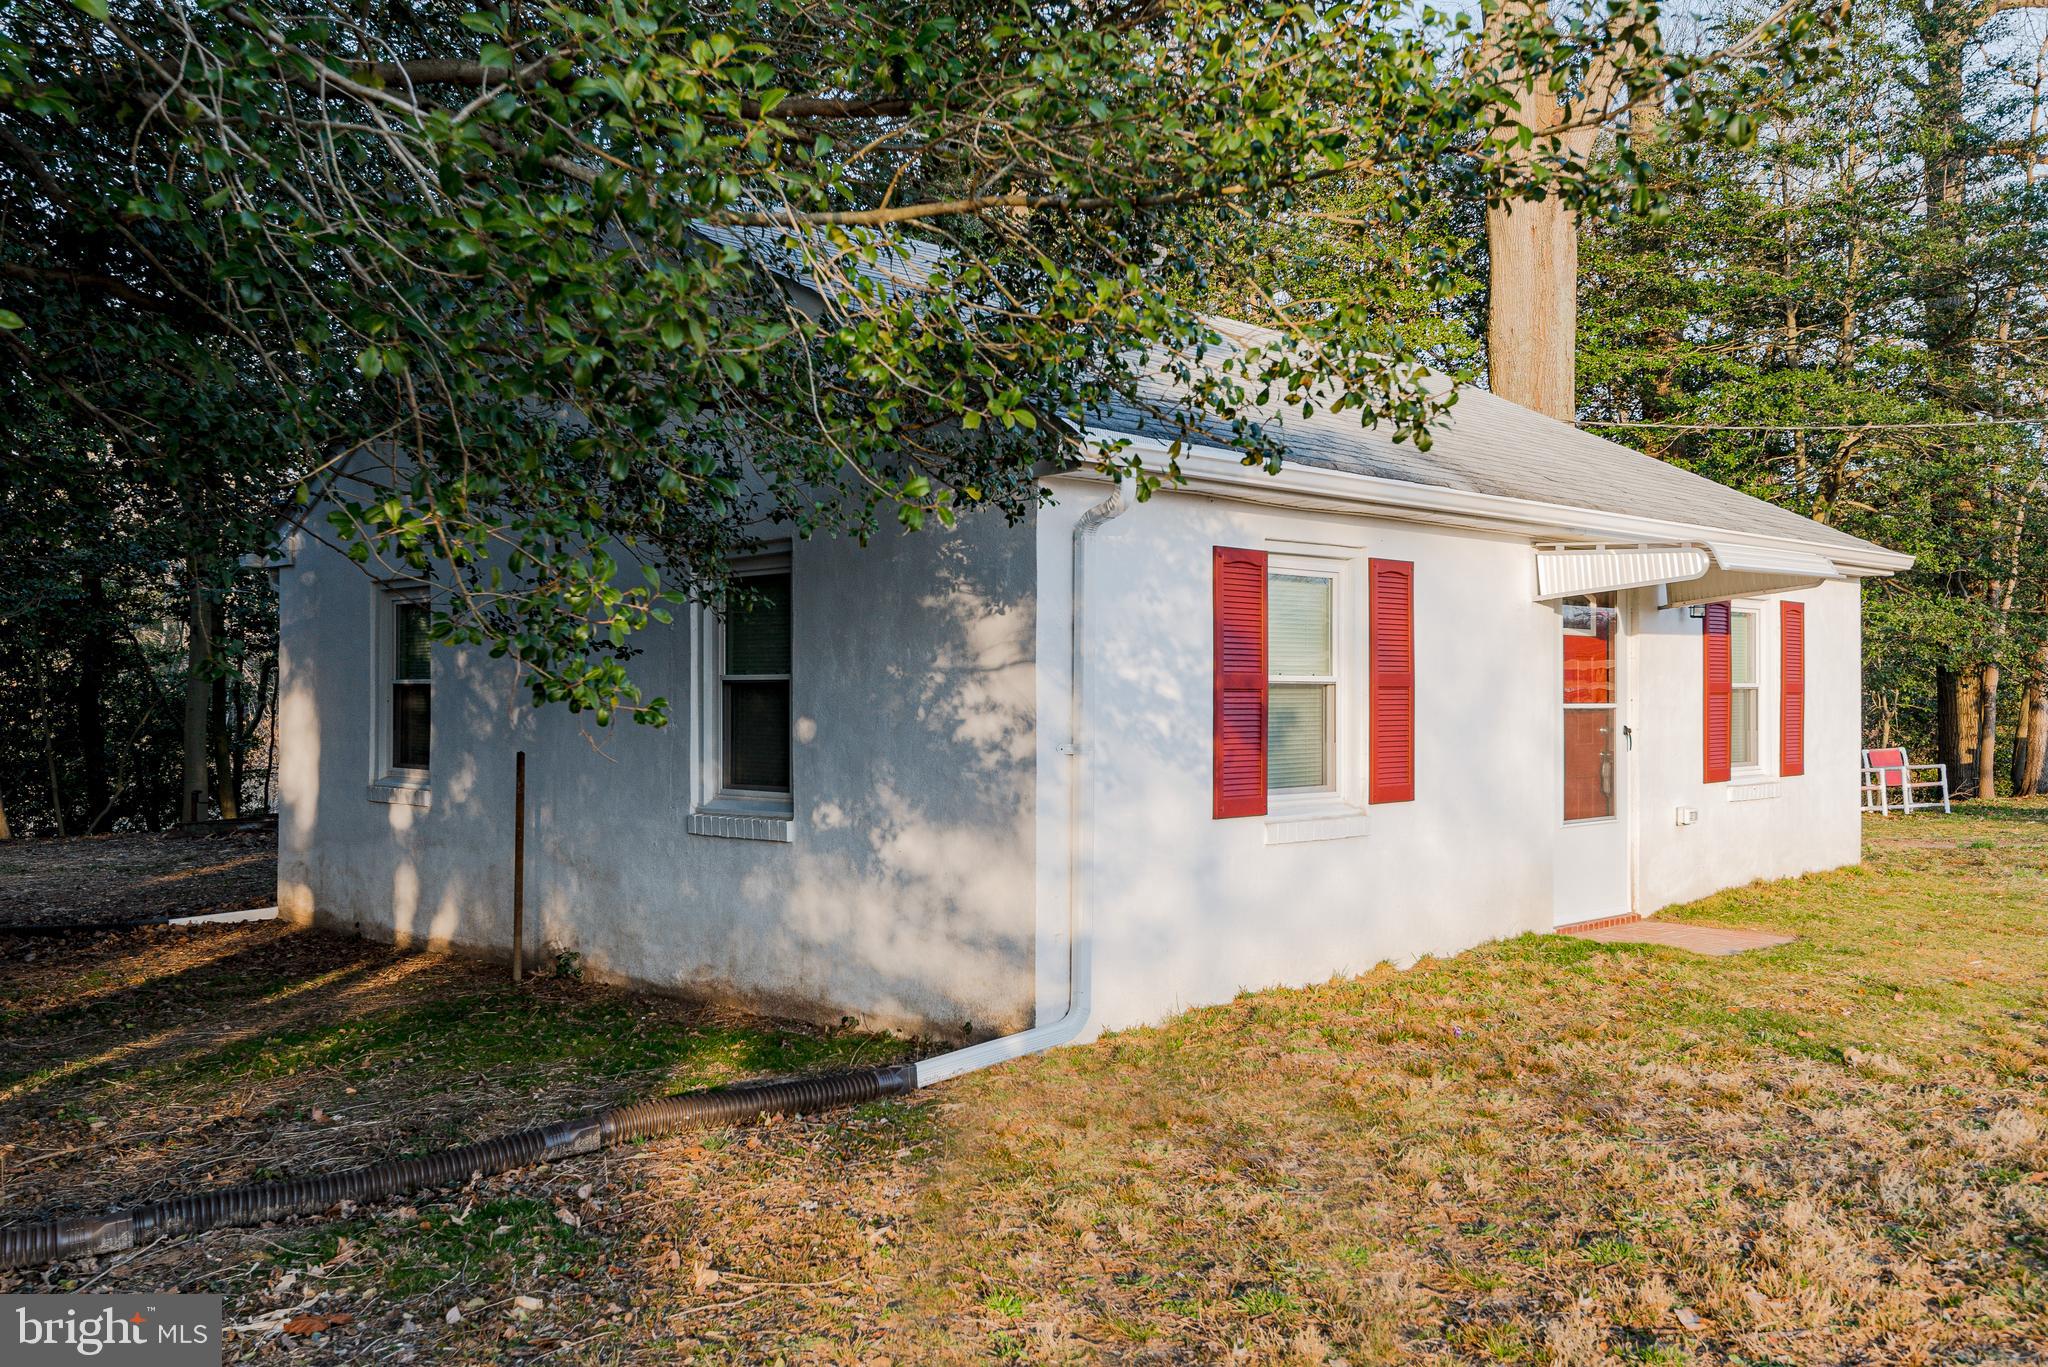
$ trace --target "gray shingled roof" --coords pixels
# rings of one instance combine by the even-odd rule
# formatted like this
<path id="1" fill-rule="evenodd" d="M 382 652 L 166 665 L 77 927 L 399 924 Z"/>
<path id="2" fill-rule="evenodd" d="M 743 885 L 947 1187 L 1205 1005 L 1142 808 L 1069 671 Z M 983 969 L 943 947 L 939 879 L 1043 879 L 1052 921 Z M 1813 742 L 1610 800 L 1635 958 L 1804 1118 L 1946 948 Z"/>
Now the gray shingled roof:
<path id="1" fill-rule="evenodd" d="M 1365 427 L 1357 411 L 1338 413 L 1320 407 L 1312 418 L 1273 403 L 1256 416 L 1262 428 L 1280 438 L 1288 459 L 1303 465 L 1419 485 L 1675 523 L 1734 534 L 1798 540 L 1823 549 L 1868 552 L 1882 547 L 1470 386 L 1457 386 L 1457 400 L 1431 428 L 1431 449 L 1393 440 L 1391 427 Z M 951 253 L 941 246 L 886 230 L 857 232 L 855 240 L 878 249 L 872 262 L 816 236 L 803 252 L 783 230 L 697 227 L 703 236 L 740 249 L 818 288 L 818 268 L 860 274 L 894 295 L 927 289 L 930 276 Z M 1181 434 L 1135 408 L 1119 405 L 1090 416 L 1093 430 L 1167 438 Z M 1281 334 L 1238 320 L 1212 317 L 1225 351 L 1279 342 Z M 1171 412 L 1177 398 L 1171 378 L 1155 366 L 1143 388 L 1146 402 Z M 1228 447 L 1228 430 L 1209 430 L 1202 439 Z M 1452 388 L 1448 379 L 1432 377 L 1437 394 Z"/>
<path id="2" fill-rule="evenodd" d="M 1431 427 L 1432 446 L 1424 452 L 1411 441 L 1396 443 L 1390 426 L 1366 427 L 1358 411 L 1333 412 L 1321 407 L 1311 418 L 1275 403 L 1256 414 L 1262 429 L 1282 442 L 1288 460 L 1308 466 L 1419 485 L 1689 525 L 1732 534 L 1792 539 L 1842 551 L 1882 550 L 1867 541 L 1470 386 L 1459 385 L 1455 403 Z M 1094 430 L 1171 439 L 1176 434 L 1159 420 L 1122 406 L 1092 416 Z M 1171 382 L 1154 370 L 1145 399 L 1169 410 L 1174 396 Z M 1215 320 L 1232 335 L 1254 340 L 1260 330 L 1228 320 Z M 1210 432 L 1203 440 L 1230 446 L 1228 432 Z M 1440 396 L 1453 386 L 1439 376 L 1431 382 Z"/>
<path id="3" fill-rule="evenodd" d="M 729 227 L 701 224 L 691 226 L 696 235 L 735 249 L 788 278 L 799 280 L 820 296 L 832 295 L 826 284 L 835 276 L 858 276 L 881 287 L 882 297 L 891 299 L 928 290 L 930 278 L 951 254 L 945 247 L 895 233 L 860 227 L 844 230 L 844 243 L 816 231 L 799 238 L 783 228 Z"/>

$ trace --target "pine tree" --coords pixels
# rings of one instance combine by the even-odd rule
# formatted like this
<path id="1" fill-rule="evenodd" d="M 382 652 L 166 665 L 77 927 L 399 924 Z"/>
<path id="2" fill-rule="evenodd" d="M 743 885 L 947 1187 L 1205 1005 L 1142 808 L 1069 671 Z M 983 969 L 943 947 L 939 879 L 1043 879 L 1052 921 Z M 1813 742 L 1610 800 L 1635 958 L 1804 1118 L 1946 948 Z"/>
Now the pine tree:
<path id="1" fill-rule="evenodd" d="M 1922 749 L 1942 752 L 1960 786 L 1990 788 L 1995 774 L 2000 673 L 2035 668 L 2044 631 L 2043 417 L 2048 415 L 2048 376 L 2041 365 L 2048 216 L 2021 151 L 2041 148 L 2039 75 L 2025 100 L 2006 99 L 2015 72 L 2037 59 L 1975 10 L 1884 3 L 1856 6 L 1846 20 L 1830 70 L 1763 109 L 1754 153 L 1705 146 L 1646 150 L 1670 212 L 1651 220 L 1611 219 L 1587 225 L 1579 353 L 1587 424 L 1834 525 L 1916 554 L 1920 563 L 1901 580 L 1873 585 L 1867 600 L 1871 723 Z"/>

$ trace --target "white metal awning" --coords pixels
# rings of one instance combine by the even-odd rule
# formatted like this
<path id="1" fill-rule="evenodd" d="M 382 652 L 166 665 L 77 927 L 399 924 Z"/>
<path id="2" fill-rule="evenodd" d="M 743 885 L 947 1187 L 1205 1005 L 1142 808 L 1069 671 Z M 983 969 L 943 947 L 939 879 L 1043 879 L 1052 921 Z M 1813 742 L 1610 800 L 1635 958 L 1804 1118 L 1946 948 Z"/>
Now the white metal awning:
<path id="1" fill-rule="evenodd" d="M 1538 550 L 1538 601 L 1692 580 L 1708 572 L 1712 564 L 1707 550 L 1696 546 L 1668 546 L 1660 547 L 1614 547 Z"/>
<path id="2" fill-rule="evenodd" d="M 1697 579 L 1672 584 L 1665 599 L 1665 606 L 1680 606 L 1725 600 L 1733 597 L 1799 590 L 1846 577 L 1829 558 L 1816 552 L 1779 548 L 1765 548 L 1710 541 L 1707 545 L 1715 566 Z"/>
<path id="3" fill-rule="evenodd" d="M 1537 550 L 1538 601 L 1652 586 L 1665 586 L 1664 605 L 1678 606 L 1807 587 L 1844 576 L 1829 558 L 1814 552 L 1749 546 L 1737 543 L 1709 542 L 1686 545 L 1562 547 Z"/>

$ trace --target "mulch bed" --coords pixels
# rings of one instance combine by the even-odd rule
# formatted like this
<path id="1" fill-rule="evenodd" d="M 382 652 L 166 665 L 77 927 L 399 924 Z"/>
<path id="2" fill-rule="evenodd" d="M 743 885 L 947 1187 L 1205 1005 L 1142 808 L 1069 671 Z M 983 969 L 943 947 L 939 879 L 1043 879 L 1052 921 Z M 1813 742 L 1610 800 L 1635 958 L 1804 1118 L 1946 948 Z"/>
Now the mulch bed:
<path id="1" fill-rule="evenodd" d="M 0 929 L 94 928 L 166 917 L 226 912 L 274 905 L 276 898 L 276 838 L 274 822 L 207 828 L 200 832 L 130 833 L 60 839 L 20 840 L 0 843 Z"/>

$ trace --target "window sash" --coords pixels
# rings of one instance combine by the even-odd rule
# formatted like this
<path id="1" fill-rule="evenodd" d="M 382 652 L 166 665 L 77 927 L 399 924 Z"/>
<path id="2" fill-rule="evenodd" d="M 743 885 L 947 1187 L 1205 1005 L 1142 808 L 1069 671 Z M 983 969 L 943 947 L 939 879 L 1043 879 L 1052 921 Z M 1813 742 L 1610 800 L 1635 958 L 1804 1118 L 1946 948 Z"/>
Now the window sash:
<path id="1" fill-rule="evenodd" d="M 1270 678 L 1335 680 L 1334 580 L 1327 575 L 1275 572 L 1268 575 L 1268 670 Z"/>
<path id="2" fill-rule="evenodd" d="M 392 660 L 393 682 L 398 683 L 431 683 L 431 641 L 428 633 L 431 617 L 428 604 L 415 601 L 398 601 L 393 604 L 394 646 Z"/>
<path id="3" fill-rule="evenodd" d="M 1335 686 L 1291 682 L 1270 684 L 1268 706 L 1267 789 L 1274 792 L 1328 789 L 1332 786 L 1332 752 Z"/>
<path id="4" fill-rule="evenodd" d="M 755 600 L 730 611 L 720 632 L 719 723 L 721 787 L 724 791 L 785 795 L 791 792 L 791 576 L 787 568 L 738 577 L 741 583 L 755 592 Z"/>
<path id="5" fill-rule="evenodd" d="M 1733 687 L 1755 687 L 1759 682 L 1757 667 L 1758 623 L 1755 611 L 1738 610 L 1731 613 L 1729 650 L 1730 660 L 1730 680 Z"/>
<path id="6" fill-rule="evenodd" d="M 1739 684 L 1731 687 L 1729 728 L 1730 736 L 1730 764 L 1735 767 L 1755 766 L 1761 762 L 1759 724 L 1761 709 L 1761 687 L 1754 684 Z"/>
<path id="7" fill-rule="evenodd" d="M 738 581 L 750 593 L 751 601 L 735 606 L 728 614 L 723 636 L 722 677 L 729 679 L 787 679 L 790 674 L 790 576 L 787 571 L 741 576 Z"/>
<path id="8" fill-rule="evenodd" d="M 787 680 L 735 679 L 722 684 L 724 787 L 732 791 L 786 793 L 790 790 L 789 687 Z"/>
<path id="9" fill-rule="evenodd" d="M 396 770 L 428 770 L 431 750 L 432 689 L 429 683 L 395 681 L 391 687 L 391 767 Z"/>

